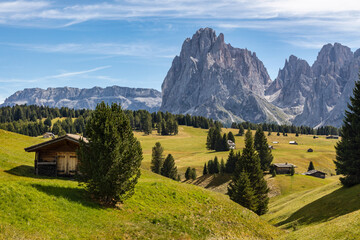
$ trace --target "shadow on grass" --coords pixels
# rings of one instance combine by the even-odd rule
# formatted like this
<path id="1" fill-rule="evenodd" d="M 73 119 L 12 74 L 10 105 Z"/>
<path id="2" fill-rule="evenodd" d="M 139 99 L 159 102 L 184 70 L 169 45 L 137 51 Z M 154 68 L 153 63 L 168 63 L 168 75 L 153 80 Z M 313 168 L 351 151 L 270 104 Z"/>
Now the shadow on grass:
<path id="1" fill-rule="evenodd" d="M 231 176 L 230 174 L 206 174 L 208 175 L 204 175 L 196 179 L 193 183 L 193 184 L 197 185 L 201 185 L 206 188 L 218 187 L 219 186 L 224 184 L 230 180 Z"/>
<path id="2" fill-rule="evenodd" d="M 78 203 L 84 206 L 98 209 L 103 208 L 98 203 L 91 201 L 90 195 L 83 189 L 79 188 L 64 187 L 58 186 L 53 186 L 37 184 L 32 184 L 31 186 L 37 189 L 37 190 L 47 194 L 47 195 L 56 197 L 57 198 L 64 198 L 70 201 Z"/>
<path id="3" fill-rule="evenodd" d="M 360 209 L 360 184 L 349 188 L 341 188 L 303 207 L 294 213 L 287 219 L 275 225 L 278 226 L 286 225 L 286 228 L 292 227 L 290 223 L 297 223 L 301 225 L 306 225 L 314 223 L 324 222 L 352 212 Z"/>
<path id="4" fill-rule="evenodd" d="M 21 165 L 8 170 L 3 171 L 12 175 L 26 177 L 34 178 L 39 179 L 53 179 L 70 180 L 74 180 L 74 178 L 64 177 L 60 177 L 40 175 L 36 175 L 34 172 L 34 167 L 32 166 L 25 165 Z"/>

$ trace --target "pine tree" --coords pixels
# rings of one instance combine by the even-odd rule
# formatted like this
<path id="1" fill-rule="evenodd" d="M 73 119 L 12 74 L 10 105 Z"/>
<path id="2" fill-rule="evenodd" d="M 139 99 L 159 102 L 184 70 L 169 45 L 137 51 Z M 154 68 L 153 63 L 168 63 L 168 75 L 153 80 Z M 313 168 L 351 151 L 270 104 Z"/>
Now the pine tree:
<path id="1" fill-rule="evenodd" d="M 223 174 L 226 172 L 226 169 L 223 157 L 221 160 L 220 167 L 220 173 Z"/>
<path id="2" fill-rule="evenodd" d="M 244 148 L 241 156 L 236 163 L 236 169 L 232 178 L 232 182 L 236 183 L 240 178 L 241 173 L 243 172 L 247 174 L 250 182 L 250 185 L 254 191 L 255 201 L 252 205 L 256 207 L 255 211 L 258 215 L 262 215 L 267 211 L 267 207 L 269 199 L 267 194 L 269 190 L 266 182 L 263 177 L 263 171 L 261 170 L 259 157 L 254 147 L 254 142 L 250 128 L 245 135 L 245 148 Z M 233 189 L 228 189 L 229 194 L 232 199 L 238 199 L 238 196 L 231 196 L 230 194 L 234 194 L 238 192 Z"/>
<path id="3" fill-rule="evenodd" d="M 119 201 L 122 202 L 134 194 L 134 189 L 140 175 L 140 167 L 142 159 L 142 151 L 140 143 L 134 136 L 129 122 L 120 105 L 113 103 L 110 107 L 103 102 L 98 104 L 90 119 L 88 121 L 86 127 L 86 133 L 90 143 L 81 142 L 79 152 L 79 158 L 80 160 L 79 169 L 81 173 L 78 180 L 84 183 L 86 188 L 91 194 L 107 204 L 114 204 Z"/>
<path id="4" fill-rule="evenodd" d="M 197 177 L 196 170 L 195 168 L 192 168 L 190 173 L 190 177 L 192 180 L 196 180 Z"/>
<path id="5" fill-rule="evenodd" d="M 241 136 L 243 136 L 244 133 L 244 129 L 242 125 L 240 123 L 238 135 Z"/>
<path id="6" fill-rule="evenodd" d="M 267 142 L 267 140 L 263 131 L 261 128 L 258 128 L 255 134 L 254 143 L 255 149 L 257 150 L 260 160 L 261 169 L 264 171 L 268 171 L 270 167 L 273 157 L 271 151 Z"/>
<path id="7" fill-rule="evenodd" d="M 162 147 L 160 142 L 156 142 L 154 147 L 152 149 L 152 154 L 151 167 L 151 171 L 155 173 L 160 174 L 161 173 L 161 169 L 163 165 L 164 160 L 163 153 L 163 147 Z"/>
<path id="8" fill-rule="evenodd" d="M 208 173 L 210 174 L 214 174 L 215 172 L 214 168 L 214 164 L 213 160 L 209 160 L 208 163 Z"/>
<path id="9" fill-rule="evenodd" d="M 214 136 L 214 128 L 210 128 L 208 132 L 207 138 L 206 147 L 208 150 L 214 150 L 213 138 Z"/>
<path id="10" fill-rule="evenodd" d="M 185 179 L 188 180 L 191 178 L 191 171 L 192 171 L 190 167 L 189 166 L 186 170 L 185 175 Z"/>
<path id="11" fill-rule="evenodd" d="M 208 173 L 208 168 L 206 164 L 205 162 L 203 170 L 203 175 L 209 174 Z"/>
<path id="12" fill-rule="evenodd" d="M 229 146 L 227 141 L 228 139 L 227 140 L 227 136 L 224 132 L 221 144 L 222 145 L 221 150 L 222 151 L 227 151 L 229 150 Z"/>
<path id="13" fill-rule="evenodd" d="M 228 133 L 228 137 L 227 135 L 228 140 L 231 140 L 234 144 L 235 142 L 235 138 L 232 132 L 231 131 Z"/>
<path id="14" fill-rule="evenodd" d="M 171 179 L 176 180 L 178 174 L 177 173 L 177 168 L 175 164 L 175 161 L 172 155 L 170 154 L 168 154 L 161 169 L 161 175 L 162 175 Z"/>
<path id="15" fill-rule="evenodd" d="M 311 160 L 308 167 L 308 171 L 310 171 L 315 169 L 312 161 Z"/>
<path id="16" fill-rule="evenodd" d="M 216 174 L 220 172 L 220 166 L 217 156 L 215 156 L 214 161 L 214 173 Z"/>
<path id="17" fill-rule="evenodd" d="M 236 157 L 234 151 L 231 149 L 229 153 L 227 161 L 225 167 L 225 172 L 229 173 L 233 173 L 235 169 L 236 159 Z"/>
<path id="18" fill-rule="evenodd" d="M 228 194 L 230 197 L 230 199 L 239 204 L 253 211 L 257 211 L 257 203 L 255 194 L 250 182 L 248 175 L 246 172 L 242 171 L 234 176 L 228 187 Z"/>
<path id="19" fill-rule="evenodd" d="M 348 110 L 345 111 L 345 116 L 341 130 L 341 134 L 342 138 L 337 144 L 335 148 L 336 150 L 336 161 L 334 161 L 336 168 L 337 173 L 345 176 L 339 179 L 344 186 L 349 187 L 360 183 L 360 118 L 360 80 L 355 82 L 355 87 L 353 91 L 353 95 L 350 99 L 350 103 L 348 105 Z"/>

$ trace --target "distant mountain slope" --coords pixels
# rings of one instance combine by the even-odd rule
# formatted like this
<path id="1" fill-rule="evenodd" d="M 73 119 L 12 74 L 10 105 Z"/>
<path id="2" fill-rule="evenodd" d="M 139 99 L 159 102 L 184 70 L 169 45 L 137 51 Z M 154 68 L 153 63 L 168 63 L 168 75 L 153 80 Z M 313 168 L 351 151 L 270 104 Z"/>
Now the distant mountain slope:
<path id="1" fill-rule="evenodd" d="M 19 91 L 7 98 L 1 106 L 10 106 L 24 104 L 31 105 L 31 104 L 48 106 L 53 107 L 66 107 L 79 109 L 81 108 L 94 109 L 99 102 L 103 101 L 110 104 L 113 102 L 120 103 L 123 108 L 133 110 L 144 109 L 151 112 L 156 111 L 159 109 L 161 102 L 161 93 L 155 89 L 133 88 L 122 87 L 116 86 L 103 88 L 95 87 L 88 89 L 83 89 L 67 87 L 59 88 L 50 88 L 46 89 L 34 88 L 26 89 Z"/>
<path id="2" fill-rule="evenodd" d="M 246 49 L 233 48 L 230 44 L 225 44 L 223 34 L 216 36 L 215 31 L 209 28 L 197 30 L 191 39 L 189 38 L 184 41 L 180 55 L 175 57 L 162 85 L 162 101 L 161 110 L 170 112 L 205 116 L 225 122 L 230 123 L 236 121 L 242 121 L 261 122 L 268 121 L 282 123 L 286 122 L 287 117 L 282 110 L 263 100 L 265 89 L 271 84 L 271 80 L 262 62 L 257 58 L 256 54 Z"/>
<path id="3" fill-rule="evenodd" d="M 278 76 L 266 91 L 266 98 L 273 104 L 281 108 L 288 114 L 290 114 L 292 121 L 295 125 L 307 125 L 317 127 L 326 125 L 341 126 L 344 113 L 355 82 L 358 78 L 360 63 L 360 49 L 353 53 L 351 49 L 338 43 L 325 45 L 319 53 L 317 59 L 311 67 L 305 60 L 301 60 L 293 56 L 286 60 L 284 68 L 280 70 Z"/>

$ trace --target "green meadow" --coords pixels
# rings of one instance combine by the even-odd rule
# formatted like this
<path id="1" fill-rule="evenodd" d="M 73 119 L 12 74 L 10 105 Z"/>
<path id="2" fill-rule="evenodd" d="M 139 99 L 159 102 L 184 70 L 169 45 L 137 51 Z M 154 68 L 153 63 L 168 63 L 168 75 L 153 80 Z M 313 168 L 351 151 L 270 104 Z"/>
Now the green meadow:
<path id="1" fill-rule="evenodd" d="M 198 173 L 202 173 L 202 169 L 205 162 L 217 156 L 220 161 L 222 157 L 226 162 L 229 152 L 216 152 L 207 150 L 205 145 L 207 136 L 207 130 L 196 128 L 183 126 L 179 126 L 179 134 L 174 136 L 160 136 L 155 131 L 150 135 L 145 135 L 139 132 L 134 133 L 140 141 L 143 149 L 144 156 L 143 167 L 149 169 L 150 167 L 152 148 L 156 142 L 160 142 L 164 148 L 164 152 L 166 155 L 170 153 L 174 156 L 177 165 L 180 172 L 184 173 L 188 166 L 195 167 Z M 335 159 L 335 151 L 334 146 L 338 140 L 330 139 L 326 139 L 324 135 L 314 140 L 312 135 L 301 135 L 297 138 L 294 133 L 287 136 L 278 136 L 273 132 L 271 136 L 267 136 L 269 145 L 273 145 L 274 149 L 272 152 L 274 157 L 274 162 L 281 163 L 291 163 L 297 165 L 296 172 L 300 173 L 306 172 L 310 161 L 313 161 L 316 169 L 323 171 L 329 174 L 335 174 L 335 166 L 333 162 Z M 244 146 L 244 136 L 235 136 L 237 150 L 241 150 Z M 221 132 L 226 133 L 231 132 L 235 135 L 238 133 L 238 129 L 227 129 L 223 128 Z M 290 145 L 288 141 L 296 141 L 299 145 Z M 307 152 L 308 148 L 312 148 L 314 152 Z M 272 142 L 278 142 L 276 145 Z"/>
<path id="2" fill-rule="evenodd" d="M 0 239 L 356 239 L 360 238 L 360 224 L 358 220 L 360 216 L 360 186 L 342 189 L 337 176 L 331 176 L 335 171 L 333 161 L 335 157 L 334 146 L 338 140 L 329 140 L 322 136 L 314 140 L 312 135 L 303 135 L 296 137 L 292 133 L 287 137 L 273 133 L 268 138 L 269 144 L 274 146 L 274 162 L 288 162 L 298 166 L 295 176 L 281 175 L 274 177 L 266 176 L 270 190 L 269 212 L 261 217 L 233 202 L 225 195 L 230 176 L 221 174 L 201 176 L 203 164 L 216 156 L 226 160 L 229 152 L 218 152 L 210 151 L 205 148 L 207 130 L 183 126 L 179 126 L 179 134 L 175 136 L 159 136 L 154 131 L 151 135 L 135 132 L 136 137 L 140 140 L 144 155 L 142 166 L 142 175 L 136 187 L 135 195 L 123 204 L 113 208 L 105 208 L 94 202 L 77 182 L 71 179 L 42 177 L 33 175 L 33 165 L 34 153 L 25 153 L 24 148 L 47 140 L 38 137 L 34 138 L 0 130 Z M 195 181 L 176 182 L 150 172 L 151 151 L 156 141 L 161 142 L 166 154 L 171 153 L 174 157 L 180 173 L 183 173 L 188 166 L 197 168 L 198 177 Z M 307 168 L 310 161 L 314 162 L 315 168 L 328 173 L 327 179 L 322 179 L 301 175 Z M 237 149 L 241 151 L 244 145 L 244 137 L 235 136 Z M 236 134 L 238 129 L 222 129 L 226 133 L 230 131 Z M 288 141 L 297 141 L 299 145 L 290 145 Z M 314 152 L 308 153 L 307 148 L 312 148 Z"/>

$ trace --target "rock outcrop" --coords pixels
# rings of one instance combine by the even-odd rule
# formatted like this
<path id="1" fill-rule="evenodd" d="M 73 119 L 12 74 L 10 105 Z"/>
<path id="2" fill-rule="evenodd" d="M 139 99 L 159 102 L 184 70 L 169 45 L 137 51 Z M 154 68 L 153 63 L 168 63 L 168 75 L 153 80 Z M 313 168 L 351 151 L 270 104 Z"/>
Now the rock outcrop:
<path id="1" fill-rule="evenodd" d="M 215 31 L 209 28 L 197 30 L 191 39 L 189 38 L 184 41 L 180 55 L 175 57 L 162 85 L 162 104 L 160 110 L 176 113 L 199 115 L 223 121 L 229 123 L 236 121 L 245 121 L 258 122 L 271 121 L 282 123 L 286 121 L 286 115 L 278 108 L 267 102 L 264 98 L 265 89 L 271 84 L 271 80 L 262 62 L 257 58 L 256 54 L 246 49 L 233 48 L 230 44 L 225 44 L 223 34 L 216 36 Z"/>

